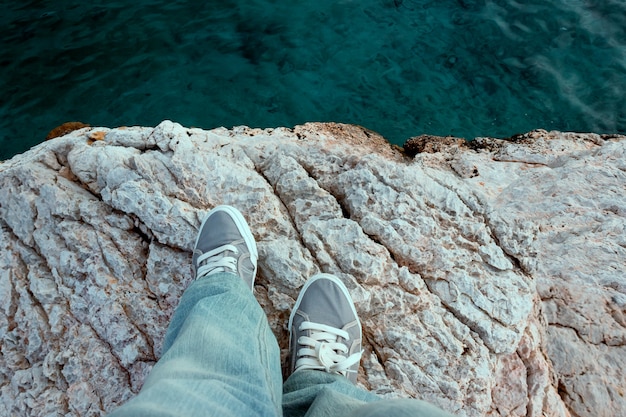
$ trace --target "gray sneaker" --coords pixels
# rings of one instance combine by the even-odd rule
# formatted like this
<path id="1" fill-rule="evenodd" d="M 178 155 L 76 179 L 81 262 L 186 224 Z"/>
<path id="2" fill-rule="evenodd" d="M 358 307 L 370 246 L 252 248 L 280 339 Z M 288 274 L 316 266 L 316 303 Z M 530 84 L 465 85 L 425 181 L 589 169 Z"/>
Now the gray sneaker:
<path id="1" fill-rule="evenodd" d="M 258 254 L 255 241 L 250 229 L 242 214 L 232 206 L 217 206 L 206 215 L 199 230 L 194 249 L 192 263 L 197 280 L 219 272 L 231 272 L 236 274 L 240 277 L 253 289 L 257 268 Z"/>
<path id="2" fill-rule="evenodd" d="M 318 370 L 342 375 L 346 377 L 352 382 L 356 382 L 362 352 L 361 348 L 362 330 L 353 302 L 345 285 L 335 276 L 328 274 L 319 274 L 310 278 L 305 284 L 300 293 L 289 319 L 290 343 L 290 373 L 300 370 L 307 369 Z"/>

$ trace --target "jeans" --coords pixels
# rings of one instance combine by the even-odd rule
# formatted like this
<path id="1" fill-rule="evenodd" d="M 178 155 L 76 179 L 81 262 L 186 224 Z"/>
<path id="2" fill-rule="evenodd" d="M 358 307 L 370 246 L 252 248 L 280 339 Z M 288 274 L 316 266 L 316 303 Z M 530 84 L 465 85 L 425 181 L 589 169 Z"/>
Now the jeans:
<path id="1" fill-rule="evenodd" d="M 111 413 L 110 417 L 173 416 L 188 417 L 199 416 L 242 417 L 265 416 L 309 417 L 338 416 L 370 417 L 381 416 L 424 416 L 441 417 L 450 415 L 429 404 L 418 400 L 382 400 L 375 395 L 357 387 L 342 376 L 314 370 L 303 370 L 292 373 L 283 386 L 278 343 L 269 327 L 266 316 L 250 290 L 236 274 L 219 273 L 193 282 L 185 292 L 173 316 L 165 338 L 162 357 L 154 366 L 138 395 Z"/>

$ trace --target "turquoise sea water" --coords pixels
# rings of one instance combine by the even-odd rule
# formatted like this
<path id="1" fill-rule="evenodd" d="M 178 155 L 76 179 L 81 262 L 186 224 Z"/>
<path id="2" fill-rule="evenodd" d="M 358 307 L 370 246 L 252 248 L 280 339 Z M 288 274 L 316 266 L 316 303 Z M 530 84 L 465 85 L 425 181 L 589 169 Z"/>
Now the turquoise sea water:
<path id="1" fill-rule="evenodd" d="M 167 118 L 188 126 L 208 127 L 244 125 L 263 127 L 290 126 L 308 121 L 336 121 L 360 124 L 381 133 L 392 142 L 400 144 L 409 137 L 420 134 L 505 137 L 537 128 L 626 134 L 626 2 L 622 0 L 522 0 L 447 0 L 425 1 L 399 0 L 231 1 L 26 1 L 6 1 L 0 17 L 0 161 L 41 141 L 49 130 L 66 121 L 80 121 L 99 126 L 154 125 Z"/>

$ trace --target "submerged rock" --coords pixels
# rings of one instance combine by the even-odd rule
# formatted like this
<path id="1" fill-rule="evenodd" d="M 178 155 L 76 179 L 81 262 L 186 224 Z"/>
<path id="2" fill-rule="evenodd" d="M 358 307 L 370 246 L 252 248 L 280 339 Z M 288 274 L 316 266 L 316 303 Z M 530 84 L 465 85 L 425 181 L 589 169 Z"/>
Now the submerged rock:
<path id="1" fill-rule="evenodd" d="M 0 330 L 2 357 L 0 368 L 0 415 L 101 415 L 133 396 L 160 354 L 165 329 L 180 296 L 191 281 L 191 249 L 203 214 L 217 204 L 231 204 L 243 211 L 258 242 L 260 258 L 255 292 L 286 355 L 288 341 L 286 326 L 291 306 L 306 278 L 319 271 L 337 274 L 351 290 L 363 323 L 365 352 L 358 384 L 383 395 L 421 398 L 462 416 L 613 416 L 626 414 L 626 277 L 626 137 L 535 131 L 513 142 L 478 137 L 469 147 L 453 139 L 433 147 L 421 142 L 415 158 L 400 152 L 375 133 L 356 126 L 315 123 L 288 129 L 188 129 L 167 120 L 155 128 L 82 129 L 45 143 L 0 165 Z"/>

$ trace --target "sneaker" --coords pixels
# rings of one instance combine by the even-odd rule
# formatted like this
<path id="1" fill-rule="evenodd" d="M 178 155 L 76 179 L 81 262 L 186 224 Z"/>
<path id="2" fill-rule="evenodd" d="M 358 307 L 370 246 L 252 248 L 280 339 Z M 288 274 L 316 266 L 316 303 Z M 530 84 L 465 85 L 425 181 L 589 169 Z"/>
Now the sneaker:
<path id="1" fill-rule="evenodd" d="M 353 302 L 345 285 L 335 276 L 328 274 L 319 274 L 310 278 L 305 284 L 300 293 L 289 319 L 290 343 L 290 373 L 305 369 L 318 370 L 345 376 L 352 382 L 356 382 L 362 352 L 361 348 L 362 330 Z"/>
<path id="2" fill-rule="evenodd" d="M 203 221 L 195 243 L 192 261 L 196 279 L 200 279 L 221 272 L 230 272 L 238 275 L 253 289 L 257 268 L 258 253 L 255 241 L 250 229 L 242 214 L 232 206 L 218 206 L 211 210 L 205 217 Z"/>

